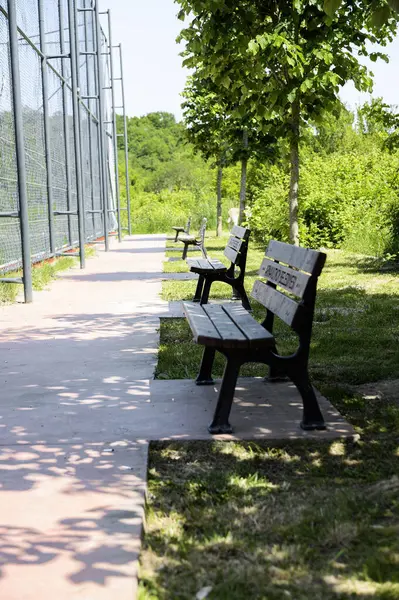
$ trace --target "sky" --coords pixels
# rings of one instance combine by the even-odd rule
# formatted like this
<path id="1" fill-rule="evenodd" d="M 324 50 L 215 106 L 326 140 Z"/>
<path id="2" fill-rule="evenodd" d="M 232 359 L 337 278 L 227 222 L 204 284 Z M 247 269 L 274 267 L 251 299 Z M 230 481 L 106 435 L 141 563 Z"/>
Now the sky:
<path id="1" fill-rule="evenodd" d="M 155 111 L 165 111 L 173 113 L 177 118 L 181 118 L 181 94 L 188 72 L 181 66 L 182 58 L 178 55 L 182 48 L 174 42 L 183 24 L 177 19 L 178 5 L 172 0 L 100 0 L 101 10 L 111 9 L 113 44 L 122 42 L 124 72 L 126 111 L 128 116 L 140 116 Z M 394 42 L 384 50 L 390 57 L 391 61 L 389 65 L 381 61 L 374 63 L 368 63 L 375 76 L 373 97 L 382 96 L 388 104 L 399 104 L 399 35 Z M 340 98 L 352 108 L 369 99 L 369 94 L 360 94 L 350 82 L 342 90 Z"/>

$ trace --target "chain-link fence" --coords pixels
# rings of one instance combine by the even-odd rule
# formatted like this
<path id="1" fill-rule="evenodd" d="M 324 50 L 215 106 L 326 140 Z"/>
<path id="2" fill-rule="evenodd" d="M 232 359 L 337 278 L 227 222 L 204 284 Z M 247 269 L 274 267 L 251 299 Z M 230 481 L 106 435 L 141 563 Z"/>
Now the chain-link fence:
<path id="1" fill-rule="evenodd" d="M 127 149 L 126 127 L 122 133 L 116 133 L 114 81 L 118 81 L 117 90 L 124 106 L 121 55 L 115 76 L 110 13 L 100 13 L 98 3 L 93 0 L 0 0 L 0 282 L 24 283 L 26 301 L 31 300 L 31 264 L 50 257 L 69 253 L 74 247 L 83 268 L 85 262 L 84 244 L 102 237 L 108 250 L 109 235 L 121 235 L 117 143 L 117 135 L 123 135 Z M 5 274 L 23 267 L 23 278 L 13 278 Z"/>

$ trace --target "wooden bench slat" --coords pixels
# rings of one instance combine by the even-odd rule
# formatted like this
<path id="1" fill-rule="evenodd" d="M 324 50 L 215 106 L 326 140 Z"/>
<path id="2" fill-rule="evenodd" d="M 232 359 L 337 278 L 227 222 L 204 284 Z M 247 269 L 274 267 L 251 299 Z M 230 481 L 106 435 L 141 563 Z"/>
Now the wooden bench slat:
<path id="1" fill-rule="evenodd" d="M 220 261 L 216 259 L 203 259 L 199 262 L 201 263 L 200 268 L 204 269 L 208 269 L 212 268 L 214 270 L 226 269 L 225 265 Z"/>
<path id="2" fill-rule="evenodd" d="M 231 229 L 231 234 L 239 238 L 243 238 L 245 239 L 249 238 L 250 230 L 241 226 L 236 225 Z"/>
<path id="3" fill-rule="evenodd" d="M 237 259 L 237 257 L 239 253 L 229 247 L 226 247 L 224 251 L 224 254 L 228 260 L 229 260 L 233 263 L 235 263 Z"/>
<path id="4" fill-rule="evenodd" d="M 185 315 L 188 320 L 196 342 L 200 344 L 212 346 L 221 346 L 221 337 L 218 331 L 205 313 L 201 305 L 192 303 L 183 303 L 183 307 Z"/>
<path id="5" fill-rule="evenodd" d="M 320 273 L 325 261 L 326 255 L 323 253 L 311 249 L 295 246 L 274 240 L 271 240 L 266 251 L 266 257 L 272 258 L 291 266 L 309 273 L 318 275 Z M 315 272 L 316 265 L 317 267 Z"/>
<path id="6" fill-rule="evenodd" d="M 227 268 L 222 262 L 217 259 L 210 259 L 209 261 L 211 264 L 214 270 L 227 270 Z"/>
<path id="7" fill-rule="evenodd" d="M 227 270 L 227 267 L 220 261 L 216 259 L 187 259 L 186 261 L 188 266 L 192 269 L 212 271 L 215 270 Z"/>
<path id="8" fill-rule="evenodd" d="M 258 280 L 254 284 L 254 285 L 251 295 L 254 298 L 269 310 L 284 321 L 288 325 L 292 327 L 296 331 L 295 320 L 301 308 L 298 303 L 273 288 Z"/>
<path id="9" fill-rule="evenodd" d="M 311 276 L 303 272 L 294 270 L 286 266 L 269 259 L 265 258 L 262 263 L 259 273 L 262 276 L 266 278 L 271 282 L 279 286 L 301 298 L 303 297 L 306 288 Z"/>
<path id="10" fill-rule="evenodd" d="M 191 259 L 191 258 L 186 260 L 187 265 L 191 268 L 199 268 L 200 260 L 202 259 Z"/>
<path id="11" fill-rule="evenodd" d="M 247 338 L 244 334 L 230 318 L 228 314 L 223 309 L 222 305 L 206 304 L 201 306 L 219 333 L 220 336 L 223 341 L 223 347 L 249 347 L 249 342 Z"/>
<path id="12" fill-rule="evenodd" d="M 194 236 L 186 236 L 188 235 L 179 237 L 179 241 L 186 242 L 194 243 L 196 241 L 196 237 Z"/>
<path id="13" fill-rule="evenodd" d="M 261 325 L 240 305 L 222 305 L 224 310 L 248 339 L 251 347 L 268 347 L 274 345 L 274 336 Z"/>
<path id="14" fill-rule="evenodd" d="M 227 246 L 231 248 L 237 252 L 240 252 L 240 249 L 243 242 L 244 241 L 234 236 L 231 236 L 228 241 Z"/>

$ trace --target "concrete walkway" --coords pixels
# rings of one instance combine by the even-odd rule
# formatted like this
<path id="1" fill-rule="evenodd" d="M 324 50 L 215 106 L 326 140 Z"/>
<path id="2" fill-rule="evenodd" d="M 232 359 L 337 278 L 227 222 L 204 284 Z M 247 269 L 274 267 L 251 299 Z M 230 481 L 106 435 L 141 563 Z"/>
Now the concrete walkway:
<path id="1" fill-rule="evenodd" d="M 0 380 L 1 384 L 0 429 L 0 599 L 5 600 L 72 600 L 131 600 L 135 597 L 137 564 L 143 512 L 148 443 L 144 439 L 128 437 L 137 399 L 145 403 L 149 398 L 149 381 L 152 377 L 157 358 L 159 320 L 157 316 L 165 309 L 159 297 L 165 242 L 164 236 L 136 236 L 120 245 L 113 241 L 110 252 L 89 260 L 84 272 L 76 268 L 67 272 L 46 291 L 36 293 L 32 305 L 14 305 L 0 308 Z"/>
<path id="2" fill-rule="evenodd" d="M 219 385 L 197 388 L 191 380 L 153 381 L 153 374 L 157 359 L 159 316 L 181 316 L 180 304 L 160 301 L 161 278 L 174 278 L 173 274 L 162 274 L 166 237 L 155 236 L 132 236 L 120 244 L 114 241 L 108 254 L 100 250 L 97 258 L 88 260 L 86 270 L 73 269 L 65 273 L 46 291 L 36 293 L 32 305 L 19 304 L 0 308 L 0 600 L 135 600 L 137 585 L 137 561 L 139 553 L 146 479 L 148 441 L 160 439 L 210 439 L 206 426 L 214 409 Z M 299 428 L 301 401 L 295 388 L 289 383 L 266 385 L 261 379 L 241 378 L 238 383 L 231 418 L 236 433 L 226 439 L 288 439 L 305 436 L 326 439 L 353 435 L 353 430 L 325 399 L 319 399 L 329 426 L 326 432 L 303 433 Z M 180 274 L 176 278 L 190 278 L 191 274 Z"/>

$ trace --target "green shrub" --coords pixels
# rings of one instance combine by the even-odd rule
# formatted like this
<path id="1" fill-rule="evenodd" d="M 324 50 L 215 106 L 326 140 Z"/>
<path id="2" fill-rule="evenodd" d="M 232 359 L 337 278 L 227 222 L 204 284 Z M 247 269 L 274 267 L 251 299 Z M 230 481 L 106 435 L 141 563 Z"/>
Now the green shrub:
<path id="1" fill-rule="evenodd" d="M 325 155 L 304 151 L 301 166 L 299 215 L 300 239 L 302 245 L 313 247 L 342 247 L 348 250 L 376 255 L 397 251 L 398 247 L 399 219 L 399 202 L 396 182 L 397 158 L 376 147 L 371 147 L 363 154 L 352 151 L 346 154 L 338 153 Z M 276 238 L 284 241 L 288 241 L 288 193 L 289 177 L 281 167 L 276 166 L 263 173 L 264 189 L 259 189 L 253 193 L 249 216 L 249 223 L 256 237 L 263 242 L 271 238 Z"/>
<path id="2" fill-rule="evenodd" d="M 163 190 L 159 193 L 140 192 L 132 196 L 132 227 L 133 233 L 160 233 L 170 232 L 172 226 L 186 223 L 189 215 L 192 219 L 192 231 L 197 231 L 204 216 L 208 219 L 207 228 L 213 230 L 216 226 L 216 200 L 215 193 L 209 190 L 195 192 L 188 190 L 175 191 Z M 226 223 L 228 209 L 234 204 L 230 201 L 224 203 L 223 212 L 224 220 Z"/>

